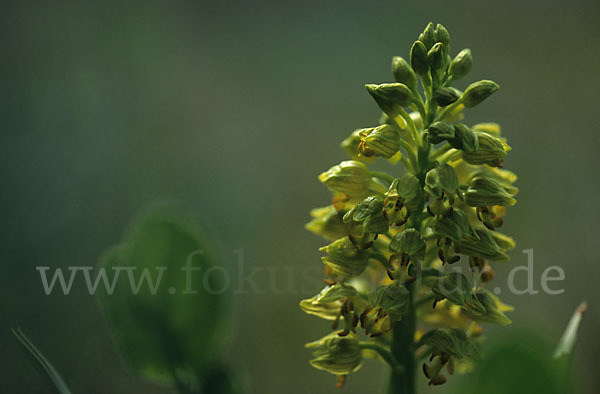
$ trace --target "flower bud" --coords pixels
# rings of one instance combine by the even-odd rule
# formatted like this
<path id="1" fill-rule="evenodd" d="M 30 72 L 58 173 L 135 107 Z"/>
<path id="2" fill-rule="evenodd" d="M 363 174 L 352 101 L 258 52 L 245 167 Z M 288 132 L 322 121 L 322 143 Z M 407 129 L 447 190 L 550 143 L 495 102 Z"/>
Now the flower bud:
<path id="1" fill-rule="evenodd" d="M 438 42 L 438 43 L 434 44 L 432 48 L 428 51 L 427 56 L 427 60 L 431 70 L 441 71 L 443 67 L 445 60 L 445 56 L 444 49 L 442 44 Z"/>
<path id="2" fill-rule="evenodd" d="M 446 140 L 454 138 L 454 126 L 446 122 L 439 121 L 431 124 L 426 131 L 426 137 L 428 142 L 432 144 L 436 144 Z"/>
<path id="3" fill-rule="evenodd" d="M 507 154 L 507 150 L 501 140 L 487 133 L 481 132 L 475 132 L 478 140 L 479 146 L 476 150 L 469 152 L 463 152 L 463 159 L 468 163 L 474 165 L 486 164 L 493 167 L 497 167 L 501 165 L 504 159 Z"/>
<path id="4" fill-rule="evenodd" d="M 437 24 L 434 35 L 436 41 L 441 43 L 446 47 L 448 47 L 450 43 L 450 37 L 449 33 L 446 28 L 442 25 L 441 24 Z"/>
<path id="5" fill-rule="evenodd" d="M 413 90 L 417 87 L 417 78 L 415 73 L 411 67 L 406 60 L 401 57 L 397 56 L 392 59 L 392 72 L 397 83 L 401 83 Z"/>
<path id="6" fill-rule="evenodd" d="M 475 207 L 479 207 L 496 205 L 505 206 L 511 206 L 515 204 L 516 200 L 506 190 L 501 184 L 491 178 L 483 177 L 476 177 L 471 182 L 465 194 L 465 198 L 468 205 Z"/>
<path id="7" fill-rule="evenodd" d="M 362 362 L 362 352 L 357 338 L 352 334 L 341 337 L 338 332 L 334 332 L 318 340 L 307 344 L 306 347 L 315 349 L 313 353 L 315 358 L 310 360 L 310 364 L 314 367 L 336 375 L 346 375 L 359 369 Z"/>
<path id="8" fill-rule="evenodd" d="M 370 173 L 368 169 L 363 163 L 356 161 L 344 161 L 325 172 L 319 175 L 319 180 L 324 183 L 327 187 L 333 191 L 345 194 L 352 197 L 362 196 L 367 192 L 371 181 Z"/>
<path id="9" fill-rule="evenodd" d="M 506 235 L 496 231 L 490 231 L 490 234 L 499 246 L 505 251 L 513 249 L 516 245 L 514 240 L 510 237 Z"/>
<path id="10" fill-rule="evenodd" d="M 436 42 L 435 35 L 435 30 L 434 26 L 432 22 L 430 22 L 425 29 L 420 35 L 419 37 L 419 41 L 423 42 L 423 43 L 428 51 Z"/>
<path id="11" fill-rule="evenodd" d="M 305 228 L 315 234 L 319 235 L 328 240 L 332 241 L 348 235 L 350 232 L 350 225 L 343 222 L 344 212 L 339 212 L 332 206 L 328 206 L 326 207 L 313 209 L 310 214 L 313 219 L 305 225 Z"/>
<path id="12" fill-rule="evenodd" d="M 461 99 L 463 104 L 466 108 L 470 108 L 475 106 L 479 104 L 499 89 L 499 85 L 492 81 L 488 80 L 483 80 L 476 82 L 469 85 L 463 94 Z"/>
<path id="13" fill-rule="evenodd" d="M 427 58 L 427 49 L 424 44 L 420 41 L 416 41 L 413 45 L 410 52 L 410 60 L 411 66 L 416 73 L 421 76 L 426 76 L 429 70 L 429 66 Z"/>
<path id="14" fill-rule="evenodd" d="M 484 312 L 472 310 L 467 308 L 463 308 L 464 312 L 471 318 L 476 321 L 497 324 L 504 325 L 511 324 L 511 320 L 503 312 L 514 310 L 512 307 L 502 303 L 497 297 L 485 289 L 481 288 L 475 295 L 479 302 L 484 306 L 485 310 Z"/>
<path id="15" fill-rule="evenodd" d="M 499 124 L 495 123 L 478 123 L 480 124 L 473 125 L 472 128 L 474 131 L 483 132 L 491 135 L 495 137 L 500 137 L 501 135 L 501 129 Z"/>
<path id="16" fill-rule="evenodd" d="M 471 49 L 464 49 L 457 54 L 457 55 L 451 62 L 449 66 L 449 73 L 455 81 L 461 79 L 466 76 L 471 69 L 473 60 L 472 61 Z"/>
<path id="17" fill-rule="evenodd" d="M 373 128 L 364 129 L 359 132 L 362 144 L 360 145 L 361 153 L 366 152 L 365 157 L 374 154 L 386 158 L 390 158 L 396 154 L 400 147 L 399 141 L 400 135 L 397 128 L 386 124 Z"/>
<path id="18" fill-rule="evenodd" d="M 368 261 L 368 257 L 363 250 L 358 250 L 356 246 L 350 241 L 348 237 L 344 237 L 335 241 L 329 245 L 318 250 L 325 251 L 328 255 L 322 258 L 323 263 L 327 265 L 334 276 L 339 276 L 343 278 L 349 278 L 360 275 L 366 268 Z"/>
<path id="19" fill-rule="evenodd" d="M 459 209 L 452 209 L 449 213 L 441 218 L 433 221 L 432 230 L 440 237 L 447 238 L 455 242 L 459 242 L 464 239 L 476 239 L 477 235 L 471 227 L 468 219 L 465 213 Z"/>
<path id="20" fill-rule="evenodd" d="M 454 138 L 448 140 L 449 143 L 453 148 L 461 150 L 464 152 L 471 152 L 475 150 L 479 147 L 477 136 L 469 127 L 461 123 L 454 124 L 454 131 L 455 135 Z"/>
<path id="21" fill-rule="evenodd" d="M 437 89 L 434 94 L 434 99 L 440 107 L 445 107 L 453 103 L 459 99 L 462 94 L 459 90 L 452 87 L 443 87 Z"/>
<path id="22" fill-rule="evenodd" d="M 503 250 L 493 238 L 488 230 L 479 229 L 475 231 L 478 237 L 476 240 L 464 240 L 457 244 L 459 252 L 465 255 L 479 257 L 483 259 L 487 259 L 493 261 L 509 261 L 510 259 L 504 252 Z"/>
<path id="23" fill-rule="evenodd" d="M 403 107 L 410 105 L 413 101 L 413 95 L 410 89 L 405 85 L 401 83 L 386 83 L 381 85 L 369 84 L 365 85 L 369 93 L 374 99 L 383 112 L 394 117 L 401 111 Z"/>

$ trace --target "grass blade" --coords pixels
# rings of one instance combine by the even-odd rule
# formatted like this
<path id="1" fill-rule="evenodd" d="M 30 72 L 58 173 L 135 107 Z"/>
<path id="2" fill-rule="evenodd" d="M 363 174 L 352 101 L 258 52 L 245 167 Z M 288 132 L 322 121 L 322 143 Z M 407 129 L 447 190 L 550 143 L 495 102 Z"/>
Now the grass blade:
<path id="1" fill-rule="evenodd" d="M 48 379 L 54 393 L 59 394 L 71 394 L 71 392 L 58 372 L 19 328 L 11 330 L 28 355 L 33 359 L 36 366 L 41 371 L 43 376 Z"/>

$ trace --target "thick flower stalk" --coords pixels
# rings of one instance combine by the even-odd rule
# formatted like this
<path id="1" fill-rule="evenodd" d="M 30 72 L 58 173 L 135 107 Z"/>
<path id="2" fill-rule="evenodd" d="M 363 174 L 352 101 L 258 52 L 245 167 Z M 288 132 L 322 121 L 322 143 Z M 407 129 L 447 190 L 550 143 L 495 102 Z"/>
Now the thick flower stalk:
<path id="1" fill-rule="evenodd" d="M 511 310 L 484 286 L 494 278 L 493 263 L 507 261 L 506 251 L 514 247 L 514 240 L 496 230 L 502 226 L 505 208 L 515 204 L 515 174 L 501 168 L 509 148 L 496 123 L 465 124 L 462 111 L 478 105 L 499 89 L 497 83 L 487 80 L 471 83 L 463 92 L 450 85 L 468 75 L 472 65 L 471 51 L 466 48 L 451 58 L 449 33 L 443 26 L 430 23 L 411 48 L 409 61 L 397 56 L 392 59 L 392 72 L 396 82 L 366 85 L 367 90 L 383 113 L 379 125 L 354 131 L 341 145 L 351 158 L 321 174 L 318 179 L 334 193 L 331 205 L 313 210 L 306 228 L 332 242 L 323 247 L 326 285 L 318 295 L 301 301 L 300 306 L 307 313 L 331 321 L 334 332 L 307 346 L 316 349 L 312 366 L 337 375 L 339 385 L 343 384 L 347 375 L 357 370 L 365 357 L 378 358 L 390 367 L 389 393 L 415 393 L 417 374 L 419 368 L 430 385 L 442 385 L 454 371 L 466 371 L 477 361 L 483 323 L 510 324 L 504 312 Z M 365 164 L 379 157 L 405 168 L 392 174 L 373 171 Z"/>

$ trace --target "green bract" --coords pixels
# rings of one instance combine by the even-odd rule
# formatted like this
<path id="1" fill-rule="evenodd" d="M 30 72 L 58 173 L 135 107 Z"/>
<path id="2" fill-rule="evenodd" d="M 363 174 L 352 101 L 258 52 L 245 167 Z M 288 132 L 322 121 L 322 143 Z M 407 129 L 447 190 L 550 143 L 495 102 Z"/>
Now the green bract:
<path id="1" fill-rule="evenodd" d="M 395 235 L 395 237 L 390 241 L 389 247 L 390 251 L 403 254 L 407 256 L 412 260 L 416 260 L 420 261 L 424 259 L 426 247 L 425 241 L 419 232 L 414 229 L 407 229 Z"/>
<path id="2" fill-rule="evenodd" d="M 494 278 L 493 263 L 510 260 L 506 251 L 515 247 L 513 239 L 497 230 L 503 225 L 506 208 L 515 204 L 516 174 L 498 167 L 506 164 L 510 148 L 496 123 L 488 122 L 467 126 L 463 121 L 465 109 L 476 106 L 498 90 L 498 85 L 488 80 L 471 83 L 463 93 L 452 86 L 452 82 L 466 77 L 473 64 L 470 49 L 464 49 L 453 57 L 450 48 L 450 35 L 444 26 L 429 23 L 411 47 L 409 61 L 396 55 L 392 60 L 392 82 L 365 86 L 383 114 L 374 112 L 375 124 L 355 131 L 341 144 L 349 159 L 321 174 L 319 178 L 333 193 L 331 205 L 311 211 L 312 221 L 305 227 L 333 243 L 323 248 L 327 287 L 318 294 L 301 301 L 300 306 L 306 313 L 333 321 L 332 330 L 343 324 L 343 328 L 310 345 L 318 349 L 311 365 L 338 375 L 338 385 L 343 384 L 345 375 L 357 369 L 362 360 L 361 349 L 367 349 L 391 367 L 390 393 L 415 393 L 417 357 L 429 358 L 421 369 L 431 385 L 443 384 L 447 379 L 442 370 L 452 373 L 456 363 L 462 368 L 480 360 L 473 340 L 481 335 L 482 323 L 507 324 L 511 321 L 504 313 L 511 309 L 483 287 Z M 379 158 L 403 167 L 388 173 L 369 169 L 366 163 Z M 358 342 L 359 329 L 370 339 Z M 417 330 L 425 332 L 420 340 L 415 341 Z"/>

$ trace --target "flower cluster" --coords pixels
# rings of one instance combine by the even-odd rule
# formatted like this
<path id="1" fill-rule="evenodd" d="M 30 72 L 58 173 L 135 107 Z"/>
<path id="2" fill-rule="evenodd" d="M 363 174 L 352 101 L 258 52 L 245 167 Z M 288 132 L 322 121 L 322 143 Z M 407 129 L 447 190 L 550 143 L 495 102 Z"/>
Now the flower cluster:
<path id="1" fill-rule="evenodd" d="M 317 295 L 299 303 L 304 312 L 331 321 L 334 332 L 307 346 L 317 349 L 311 365 L 337 375 L 341 385 L 347 375 L 359 368 L 364 357 L 375 356 L 392 366 L 392 383 L 414 388 L 417 360 L 427 360 L 421 367 L 431 385 L 442 384 L 456 370 L 467 370 L 477 361 L 483 323 L 510 324 L 504 312 L 511 310 L 484 286 L 495 277 L 491 263 L 509 260 L 506 251 L 514 247 L 513 239 L 499 232 L 506 208 L 515 204 L 515 174 L 501 167 L 510 148 L 496 123 L 463 124 L 463 110 L 477 106 L 500 88 L 489 79 L 472 83 L 462 91 L 450 85 L 466 76 L 472 67 L 471 51 L 466 48 L 451 58 L 449 33 L 443 26 L 430 23 L 411 48 L 409 61 L 397 56 L 392 59 L 392 73 L 396 82 L 366 85 L 367 90 L 383 113 L 377 126 L 355 130 L 341 145 L 351 159 L 334 166 L 320 175 L 319 179 L 333 194 L 331 205 L 313 210 L 307 229 L 331 242 L 320 249 L 327 279 L 325 288 Z M 367 164 L 378 157 L 403 166 L 404 170 L 394 175 L 370 170 Z M 415 392 L 410 389 L 391 392 Z"/>

